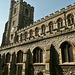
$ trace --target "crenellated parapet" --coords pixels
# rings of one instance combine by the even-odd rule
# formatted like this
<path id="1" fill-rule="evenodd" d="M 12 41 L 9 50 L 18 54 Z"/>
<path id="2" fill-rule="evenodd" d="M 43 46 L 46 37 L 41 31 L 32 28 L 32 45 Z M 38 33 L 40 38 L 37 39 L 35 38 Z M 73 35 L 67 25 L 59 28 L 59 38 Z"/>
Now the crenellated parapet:
<path id="1" fill-rule="evenodd" d="M 34 9 L 34 7 L 29 4 L 26 4 L 28 3 L 24 1 L 23 4 L 24 5 L 25 5 L 30 8 Z"/>

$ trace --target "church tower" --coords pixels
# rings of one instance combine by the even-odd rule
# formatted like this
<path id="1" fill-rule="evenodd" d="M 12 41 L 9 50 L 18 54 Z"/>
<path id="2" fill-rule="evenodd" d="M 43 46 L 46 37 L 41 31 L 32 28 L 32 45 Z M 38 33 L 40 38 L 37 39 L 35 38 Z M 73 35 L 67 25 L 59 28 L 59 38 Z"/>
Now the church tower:
<path id="1" fill-rule="evenodd" d="M 34 7 L 33 7 L 25 2 L 22 1 L 24 0 L 20 0 L 14 1 L 16 0 L 11 0 L 10 8 L 9 17 L 9 18 L 5 26 L 5 30 L 3 35 L 2 46 L 14 43 L 17 41 L 17 31 L 22 28 L 27 27 L 25 26 L 29 25 L 33 23 L 34 15 Z"/>

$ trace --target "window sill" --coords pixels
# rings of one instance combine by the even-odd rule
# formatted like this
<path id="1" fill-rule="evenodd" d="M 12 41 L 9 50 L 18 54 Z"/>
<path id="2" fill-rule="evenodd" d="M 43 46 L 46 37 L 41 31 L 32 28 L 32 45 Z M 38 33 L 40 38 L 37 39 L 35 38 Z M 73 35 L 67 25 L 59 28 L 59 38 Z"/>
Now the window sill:
<path id="1" fill-rule="evenodd" d="M 23 65 L 23 63 L 16 63 L 16 65 Z"/>
<path id="2" fill-rule="evenodd" d="M 44 66 L 46 64 L 44 63 L 33 63 L 34 66 Z"/>
<path id="3" fill-rule="evenodd" d="M 58 65 L 62 66 L 67 65 L 65 66 L 70 65 L 75 65 L 75 62 L 66 62 Z"/>
<path id="4" fill-rule="evenodd" d="M 68 26 L 74 25 L 74 23 L 70 23 L 72 24 L 68 24 Z"/>

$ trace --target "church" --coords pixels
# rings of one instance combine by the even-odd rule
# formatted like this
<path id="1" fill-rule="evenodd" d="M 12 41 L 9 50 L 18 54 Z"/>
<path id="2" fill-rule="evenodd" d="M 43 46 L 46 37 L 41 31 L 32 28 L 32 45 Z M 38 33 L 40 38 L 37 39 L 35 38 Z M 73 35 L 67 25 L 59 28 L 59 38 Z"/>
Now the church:
<path id="1" fill-rule="evenodd" d="M 34 22 L 34 7 L 22 0 L 16 0 L 18 1 L 12 0 L 11 0 L 9 14 L 9 18 L 5 25 L 5 29 L 3 34 L 2 43 L 0 47 L 0 75 L 75 75 L 75 2 L 74 5 L 68 5 L 66 9 L 64 8 L 61 9 L 59 13 L 59 11 L 57 11 L 54 13 L 50 14 L 50 16 L 45 16 L 45 18 L 41 18 L 41 19 Z"/>

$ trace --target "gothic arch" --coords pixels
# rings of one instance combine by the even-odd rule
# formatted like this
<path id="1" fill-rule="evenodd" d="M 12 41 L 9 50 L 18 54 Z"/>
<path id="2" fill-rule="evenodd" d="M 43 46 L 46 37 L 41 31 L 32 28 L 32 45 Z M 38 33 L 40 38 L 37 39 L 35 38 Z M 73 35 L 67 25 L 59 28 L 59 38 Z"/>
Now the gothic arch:
<path id="1" fill-rule="evenodd" d="M 60 17 L 55 21 L 58 22 L 59 20 L 60 19 L 64 20 L 62 19 L 64 18 Z"/>
<path id="2" fill-rule="evenodd" d="M 74 14 L 73 13 L 69 13 L 67 16 L 67 20 L 70 15 L 74 16 Z"/>
<path id="3" fill-rule="evenodd" d="M 23 63 L 23 52 L 21 50 L 17 52 L 17 63 Z"/>
<path id="4" fill-rule="evenodd" d="M 43 24 L 41 27 L 42 34 L 46 34 L 46 26 Z"/>
<path id="5" fill-rule="evenodd" d="M 63 27 L 63 19 L 62 18 L 58 18 L 57 21 L 58 32 L 59 30 L 60 32 L 60 28 Z"/>
<path id="6" fill-rule="evenodd" d="M 33 51 L 33 63 L 43 63 L 43 51 L 40 47 L 36 47 Z"/>
<path id="7" fill-rule="evenodd" d="M 59 49 L 60 48 L 62 43 L 67 42 L 71 45 L 72 45 L 73 48 L 74 46 L 74 44 L 72 42 L 68 41 L 64 40 L 66 41 L 62 41 L 59 45 Z"/>
<path id="8" fill-rule="evenodd" d="M 67 15 L 67 19 L 68 25 L 70 25 L 74 23 L 74 15 L 71 13 Z"/>
<path id="9" fill-rule="evenodd" d="M 35 29 L 35 36 L 38 36 L 39 34 L 39 28 L 37 26 Z"/>
<path id="10" fill-rule="evenodd" d="M 33 47 L 32 52 L 33 54 L 33 50 L 38 47 L 39 48 L 43 50 L 44 51 L 45 51 L 43 47 L 37 46 L 35 47 Z"/>
<path id="11" fill-rule="evenodd" d="M 64 41 L 60 46 L 61 50 L 62 62 L 62 63 L 67 62 L 73 62 L 74 61 L 73 54 L 73 46 L 75 46 L 71 43 L 67 41 Z"/>
<path id="12" fill-rule="evenodd" d="M 29 32 L 30 38 L 33 37 L 33 31 L 32 28 Z"/>
<path id="13" fill-rule="evenodd" d="M 54 28 L 52 20 L 51 22 L 50 20 L 49 25 L 48 23 L 50 34 Z"/>
<path id="14" fill-rule="evenodd" d="M 11 54 L 8 52 L 6 55 L 6 63 L 10 63 Z"/>

